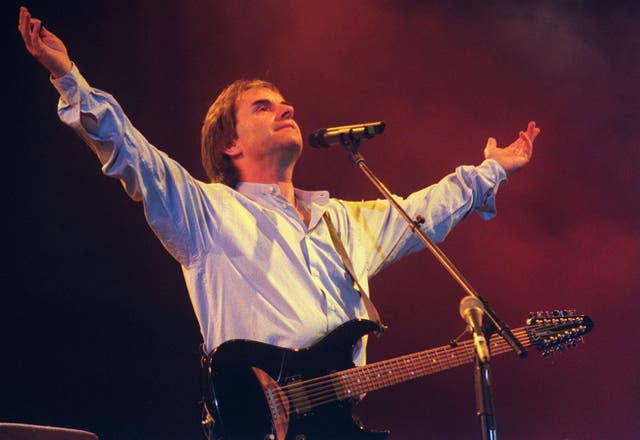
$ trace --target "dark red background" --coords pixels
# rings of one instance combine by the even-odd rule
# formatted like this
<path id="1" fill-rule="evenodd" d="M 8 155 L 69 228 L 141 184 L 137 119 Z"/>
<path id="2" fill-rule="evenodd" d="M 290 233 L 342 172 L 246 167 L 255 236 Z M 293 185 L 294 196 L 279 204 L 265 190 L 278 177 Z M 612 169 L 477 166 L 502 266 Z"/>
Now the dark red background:
<path id="1" fill-rule="evenodd" d="M 26 5 L 66 42 L 73 59 L 93 85 L 115 94 L 138 129 L 201 179 L 205 176 L 199 163 L 199 127 L 207 107 L 224 85 L 239 77 L 261 77 L 276 82 L 295 109 L 305 135 L 320 127 L 383 119 L 388 123 L 385 134 L 361 146 L 370 166 L 397 194 L 406 194 L 445 175 L 459 164 L 479 164 L 487 137 L 493 136 L 504 146 L 533 118 L 542 129 L 531 165 L 513 177 L 498 197 L 498 218 L 486 224 L 474 215 L 457 228 L 442 247 L 475 287 L 513 328 L 522 325 L 529 311 L 572 307 L 591 316 L 597 325 L 582 347 L 545 360 L 534 351 L 525 361 L 508 354 L 493 359 L 499 437 L 505 439 L 639 439 L 640 398 L 638 336 L 640 237 L 638 216 L 640 149 L 638 141 L 640 76 L 640 8 L 632 2 L 562 1 L 522 2 L 492 1 L 487 2 L 351 1 L 208 1 L 163 2 L 135 1 L 33 1 Z M 141 207 L 128 199 L 117 182 L 101 176 L 96 158 L 55 116 L 56 94 L 43 69 L 28 56 L 15 29 L 18 5 L 3 8 L 9 44 L 5 67 L 12 74 L 5 81 L 6 110 L 3 203 L 5 258 L 0 330 L 0 420 L 74 427 L 96 432 L 104 439 L 199 439 L 198 331 L 179 268 L 145 225 Z M 385 271 L 372 282 L 373 296 L 390 328 L 382 339 L 370 343 L 371 361 L 444 344 L 464 328 L 457 311 L 462 293 L 428 253 L 420 253 Z M 391 429 L 394 440 L 479 438 L 470 366 L 461 368 L 368 395 L 358 412 L 370 427 Z M 341 149 L 307 150 L 297 168 L 296 183 L 302 188 L 327 189 L 335 196 L 354 200 L 378 196 Z"/>

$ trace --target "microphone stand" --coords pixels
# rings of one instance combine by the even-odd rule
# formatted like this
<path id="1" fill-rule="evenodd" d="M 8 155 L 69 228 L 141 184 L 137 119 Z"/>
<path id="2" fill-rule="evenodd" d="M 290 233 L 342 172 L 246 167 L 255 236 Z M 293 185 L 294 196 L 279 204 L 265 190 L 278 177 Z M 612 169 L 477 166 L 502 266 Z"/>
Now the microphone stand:
<path id="1" fill-rule="evenodd" d="M 360 140 L 353 136 L 342 135 L 340 139 L 342 145 L 348 152 L 353 163 L 364 173 L 407 223 L 410 229 L 425 245 L 434 256 L 468 295 L 475 297 L 482 302 L 485 314 L 490 320 L 489 326 L 510 345 L 518 357 L 522 358 L 528 355 L 524 347 L 513 334 L 510 329 L 496 314 L 490 307 L 488 301 L 478 294 L 455 266 L 438 246 L 430 240 L 420 227 L 426 220 L 420 216 L 413 220 L 393 197 L 391 193 L 381 180 L 377 178 L 365 162 L 364 158 L 359 152 Z M 476 352 L 476 395 L 478 414 L 480 416 L 483 427 L 483 439 L 496 439 L 494 408 L 492 397 L 489 362 L 480 363 Z"/>
<path id="2" fill-rule="evenodd" d="M 491 370 L 490 366 L 489 357 L 484 362 L 481 360 L 476 345 L 476 350 L 474 366 L 474 383 L 476 402 L 476 412 L 480 420 L 482 435 L 482 440 L 497 440 L 497 435 L 495 409 L 493 395 Z M 483 338 L 486 334 L 486 340 L 490 341 L 491 332 L 479 330 Z"/>
<path id="3" fill-rule="evenodd" d="M 474 375 L 476 402 L 476 411 L 480 419 L 482 434 L 482 440 L 496 440 L 497 436 L 495 410 L 493 396 L 490 362 L 481 362 L 476 354 L 475 358 Z"/>

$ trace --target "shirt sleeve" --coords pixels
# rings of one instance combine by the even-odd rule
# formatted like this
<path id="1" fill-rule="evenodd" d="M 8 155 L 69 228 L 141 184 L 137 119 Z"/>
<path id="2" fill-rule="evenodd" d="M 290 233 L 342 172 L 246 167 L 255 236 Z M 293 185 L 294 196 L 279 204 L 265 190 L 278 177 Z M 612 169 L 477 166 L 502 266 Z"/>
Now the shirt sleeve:
<path id="1" fill-rule="evenodd" d="M 215 220 L 215 216 L 208 212 L 203 193 L 207 186 L 193 178 L 183 167 L 149 143 L 127 118 L 118 102 L 109 94 L 91 87 L 74 65 L 69 73 L 51 81 L 60 94 L 58 114 L 62 122 L 71 127 L 89 146 L 96 154 L 102 165 L 102 171 L 105 175 L 119 179 L 128 195 L 134 200 L 143 202 L 146 219 L 167 250 L 181 263 L 188 264 L 191 257 L 201 251 L 205 236 Z"/>
<path id="2" fill-rule="evenodd" d="M 442 242 L 454 226 L 474 211 L 486 221 L 496 216 L 496 194 L 500 184 L 506 180 L 505 170 L 494 160 L 485 160 L 480 166 L 461 166 L 437 183 L 414 193 L 405 198 L 393 196 L 414 220 L 419 216 L 425 220 L 421 228 L 434 243 Z M 343 239 L 346 243 L 358 276 L 370 278 L 389 264 L 409 254 L 423 249 L 425 245 L 411 232 L 405 221 L 396 211 L 386 199 L 360 202 L 342 202 L 347 214 L 343 218 Z"/>

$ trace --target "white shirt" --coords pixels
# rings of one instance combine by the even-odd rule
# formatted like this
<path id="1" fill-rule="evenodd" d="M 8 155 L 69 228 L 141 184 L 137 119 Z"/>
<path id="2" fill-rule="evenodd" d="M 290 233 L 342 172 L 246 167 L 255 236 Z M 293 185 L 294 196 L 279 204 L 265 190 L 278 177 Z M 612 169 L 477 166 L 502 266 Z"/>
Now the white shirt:
<path id="1" fill-rule="evenodd" d="M 216 183 L 205 183 L 194 178 L 181 166 L 149 143 L 131 124 L 113 97 L 89 86 L 75 66 L 68 74 L 52 82 L 61 95 L 58 110 L 61 120 L 74 129 L 97 154 L 105 174 L 120 179 L 130 198 L 143 202 L 147 222 L 164 246 L 180 264 L 206 346 L 209 351 L 229 339 L 249 339 L 291 348 L 308 346 L 347 320 L 367 316 L 366 310 L 333 246 L 322 213 L 328 210 L 349 255 L 360 283 L 368 296 L 368 280 L 386 265 L 423 247 L 386 200 L 351 202 L 330 198 L 326 191 L 295 191 L 298 204 L 311 213 L 309 227 L 305 226 L 292 205 L 283 198 L 277 185 L 242 183 L 235 189 Z M 436 184 L 398 200 L 413 218 L 420 214 L 426 220 L 422 227 L 432 241 L 441 242 L 454 225 L 474 210 L 487 220 L 495 215 L 495 197 L 499 184 L 506 179 L 505 172 L 497 162 L 488 159 L 478 167 L 462 166 Z M 365 363 L 364 343 L 353 355 L 357 364 Z"/>

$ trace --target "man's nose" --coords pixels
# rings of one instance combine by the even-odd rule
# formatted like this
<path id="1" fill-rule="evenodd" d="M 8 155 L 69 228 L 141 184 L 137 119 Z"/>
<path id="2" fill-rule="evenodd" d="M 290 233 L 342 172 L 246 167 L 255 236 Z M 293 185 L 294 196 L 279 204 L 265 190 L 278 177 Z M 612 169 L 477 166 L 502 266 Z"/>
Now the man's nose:
<path id="1" fill-rule="evenodd" d="M 283 103 L 281 104 L 280 115 L 280 119 L 285 119 L 285 120 L 294 118 L 295 109 L 294 108 L 291 104 Z"/>

